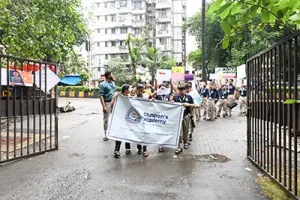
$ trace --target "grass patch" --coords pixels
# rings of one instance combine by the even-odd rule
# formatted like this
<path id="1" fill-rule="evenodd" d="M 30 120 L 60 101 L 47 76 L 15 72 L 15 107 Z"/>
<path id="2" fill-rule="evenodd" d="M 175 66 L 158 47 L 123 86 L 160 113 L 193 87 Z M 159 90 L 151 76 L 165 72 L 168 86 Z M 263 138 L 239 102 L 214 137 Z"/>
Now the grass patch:
<path id="1" fill-rule="evenodd" d="M 279 185 L 275 183 L 268 177 L 262 176 L 257 179 L 257 182 L 262 188 L 263 193 L 269 197 L 270 198 L 274 200 L 293 200 L 293 198 L 289 197 L 286 193 Z"/>

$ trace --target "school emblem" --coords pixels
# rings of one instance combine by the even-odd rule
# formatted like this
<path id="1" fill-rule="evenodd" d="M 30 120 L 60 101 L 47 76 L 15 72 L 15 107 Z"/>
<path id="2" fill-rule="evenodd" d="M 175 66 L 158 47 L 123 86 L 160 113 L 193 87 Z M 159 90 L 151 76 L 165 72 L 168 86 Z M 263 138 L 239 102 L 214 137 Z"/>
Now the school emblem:
<path id="1" fill-rule="evenodd" d="M 141 116 L 138 112 L 134 107 L 131 107 L 127 112 L 125 116 L 125 120 L 130 123 L 136 124 L 140 123 L 142 118 Z"/>

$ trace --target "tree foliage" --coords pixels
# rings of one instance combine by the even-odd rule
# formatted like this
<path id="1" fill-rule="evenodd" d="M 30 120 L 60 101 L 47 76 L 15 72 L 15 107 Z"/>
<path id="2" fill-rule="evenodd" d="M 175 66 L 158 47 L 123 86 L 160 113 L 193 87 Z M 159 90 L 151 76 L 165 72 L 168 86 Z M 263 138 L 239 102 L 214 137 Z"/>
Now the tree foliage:
<path id="1" fill-rule="evenodd" d="M 121 85 L 127 83 L 131 83 L 134 77 L 130 69 L 124 64 L 122 58 L 121 60 L 120 56 L 109 61 L 107 69 L 113 72 L 115 77 L 116 77 L 116 81 L 115 79 L 116 84 L 120 86 Z"/>
<path id="2" fill-rule="evenodd" d="M 63 63 L 63 75 L 71 74 L 74 75 L 80 75 L 85 81 L 90 76 L 89 71 L 86 66 L 86 64 L 84 60 L 75 53 L 75 52 L 72 51 L 68 53 L 66 57 L 66 62 Z"/>
<path id="3" fill-rule="evenodd" d="M 300 26 L 300 0 L 231 0 L 216 0 L 210 7 L 208 13 L 220 16 L 221 20 L 221 27 L 225 34 L 225 36 L 222 41 L 222 45 L 224 49 L 230 47 L 230 42 L 240 39 L 240 40 L 244 38 L 244 32 L 248 31 L 252 33 L 259 31 L 264 31 L 266 27 L 271 27 L 280 29 L 285 32 L 290 33 L 296 31 Z"/>
<path id="4" fill-rule="evenodd" d="M 47 58 L 55 62 L 63 60 L 65 55 L 76 45 L 82 44 L 86 39 L 88 35 L 88 32 L 84 18 L 81 12 L 81 4 L 80 0 L 2 0 L 0 3 L 1 16 L 0 14 L 0 44 L 4 46 L 6 54 L 34 59 L 39 59 L 41 60 Z"/>
<path id="5" fill-rule="evenodd" d="M 195 68 L 193 69 L 200 70 L 201 68 L 202 58 L 202 54 L 200 50 L 198 48 L 197 50 L 190 52 L 188 56 L 188 60 L 192 65 Z"/>
<path id="6" fill-rule="evenodd" d="M 159 69 L 171 69 L 173 65 L 174 66 L 176 65 L 176 61 L 173 59 L 165 55 L 163 52 L 156 48 L 152 47 L 147 47 L 147 49 L 145 53 L 143 55 L 142 62 L 149 70 L 149 71 L 153 81 L 154 80 L 156 72 Z"/>

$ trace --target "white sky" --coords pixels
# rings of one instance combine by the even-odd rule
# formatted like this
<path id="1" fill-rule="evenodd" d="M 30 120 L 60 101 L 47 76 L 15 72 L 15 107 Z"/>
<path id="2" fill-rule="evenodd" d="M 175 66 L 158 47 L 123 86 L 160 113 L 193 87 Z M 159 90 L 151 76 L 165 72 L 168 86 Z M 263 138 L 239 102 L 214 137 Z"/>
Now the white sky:
<path id="1" fill-rule="evenodd" d="M 200 11 L 202 3 L 202 0 L 186 0 L 187 6 L 187 17 L 189 18 L 193 16 L 193 15 L 199 11 Z M 187 48 L 187 55 L 190 54 L 188 53 L 197 49 L 197 45 L 194 37 L 187 34 L 187 42 L 186 40 Z"/>

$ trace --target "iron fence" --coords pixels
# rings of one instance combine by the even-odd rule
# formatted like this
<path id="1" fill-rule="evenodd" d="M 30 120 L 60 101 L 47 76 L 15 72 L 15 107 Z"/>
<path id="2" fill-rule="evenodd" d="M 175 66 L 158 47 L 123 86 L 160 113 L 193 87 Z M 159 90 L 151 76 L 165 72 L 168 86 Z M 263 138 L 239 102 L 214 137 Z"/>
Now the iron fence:
<path id="1" fill-rule="evenodd" d="M 248 157 L 256 166 L 262 170 L 278 183 L 295 198 L 299 198 L 299 183 L 300 177 L 298 172 L 299 168 L 299 146 L 298 136 L 300 136 L 300 109 L 299 105 L 300 85 L 300 45 L 300 33 L 298 32 L 293 34 L 271 47 L 252 57 L 247 60 L 247 82 L 249 94 L 247 121 L 247 150 Z"/>
<path id="2" fill-rule="evenodd" d="M 53 79 L 58 70 L 58 65 L 51 63 L 32 60 L 4 55 L 0 55 L 0 122 L 1 126 L 0 131 L 0 163 L 2 163 L 43 153 L 53 150 L 58 149 L 58 124 L 57 101 L 57 86 L 51 88 Z"/>

